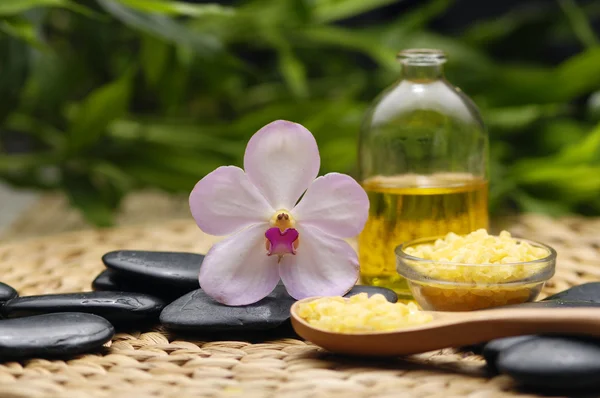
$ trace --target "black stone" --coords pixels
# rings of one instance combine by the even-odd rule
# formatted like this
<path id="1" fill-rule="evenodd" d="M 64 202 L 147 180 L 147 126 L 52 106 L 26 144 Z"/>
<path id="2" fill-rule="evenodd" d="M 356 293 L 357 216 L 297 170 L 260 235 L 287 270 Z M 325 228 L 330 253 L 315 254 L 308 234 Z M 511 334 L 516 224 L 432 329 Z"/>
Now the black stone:
<path id="1" fill-rule="evenodd" d="M 18 296 L 18 294 L 16 290 L 12 287 L 4 283 L 0 282 L 0 304 L 5 302 Z"/>
<path id="2" fill-rule="evenodd" d="M 93 291 L 118 291 L 144 293 L 159 297 L 169 302 L 180 297 L 189 292 L 197 289 L 197 286 L 193 289 L 168 285 L 162 285 L 159 283 L 155 283 L 144 281 L 135 281 L 134 278 L 129 279 L 117 271 L 109 270 L 105 270 L 96 277 L 92 284 Z"/>
<path id="3" fill-rule="evenodd" d="M 96 277 L 92 283 L 92 288 L 96 291 L 124 291 L 137 292 L 135 285 L 130 283 L 124 278 L 119 279 L 118 272 L 110 270 L 105 270 Z M 140 288 L 145 285 L 141 284 Z M 130 288 L 123 288 L 128 287 Z"/>
<path id="4" fill-rule="evenodd" d="M 497 368 L 496 360 L 501 352 L 506 349 L 515 345 L 520 339 L 523 341 L 538 338 L 537 336 L 527 335 L 525 336 L 520 336 L 497 339 L 491 341 L 480 347 L 479 349 L 486 360 L 489 370 L 496 372 Z M 600 307 L 600 303 L 597 303 L 589 301 L 569 301 L 558 299 L 547 300 L 542 301 L 525 303 L 508 306 L 504 306 L 503 308 L 514 308 L 516 311 L 520 308 L 564 308 L 587 307 Z M 471 347 L 471 350 L 478 351 L 478 347 Z"/>
<path id="5" fill-rule="evenodd" d="M 106 253 L 101 259 L 108 268 L 117 271 L 125 277 L 138 283 L 149 282 L 191 290 L 199 288 L 198 275 L 204 256 L 199 254 L 180 252 L 168 252 L 136 251 L 124 250 Z"/>
<path id="6" fill-rule="evenodd" d="M 483 347 L 482 354 L 485 359 L 489 369 L 497 373 L 496 361 L 501 352 L 505 351 L 507 349 L 525 341 L 529 341 L 538 337 L 534 335 L 526 335 L 524 336 L 520 336 L 497 339 L 493 340 L 488 343 Z"/>
<path id="7" fill-rule="evenodd" d="M 564 291 L 548 297 L 542 301 L 525 303 L 502 307 L 505 308 L 513 308 L 517 310 L 520 308 L 553 308 L 596 307 L 600 306 L 600 283 L 594 282 L 573 287 Z M 474 351 L 481 350 L 485 358 L 489 368 L 493 371 L 497 371 L 497 365 L 495 362 L 500 352 L 507 347 L 511 347 L 515 344 L 511 344 L 515 338 L 509 338 L 492 340 L 483 346 L 483 348 L 471 347 Z M 519 337 L 527 337 L 529 341 L 533 336 L 521 336 Z"/>
<path id="8" fill-rule="evenodd" d="M 497 360 L 497 366 L 500 371 L 509 375 L 522 385 L 535 389 L 569 391 L 596 389 L 600 388 L 600 341 L 582 338 L 550 336 L 540 336 L 529 340 L 521 342 L 501 352 Z"/>
<path id="9" fill-rule="evenodd" d="M 545 299 L 544 301 L 552 300 L 575 301 L 585 301 L 589 302 L 600 303 L 600 282 L 593 282 L 572 287 L 564 291 L 551 296 Z"/>
<path id="10" fill-rule="evenodd" d="M 194 291 L 180 298 L 169 305 L 163 310 L 160 316 L 161 323 L 170 329 L 184 331 L 204 332 L 223 331 L 258 330 L 272 329 L 287 321 L 290 317 L 290 308 L 295 301 L 286 291 L 284 286 L 278 286 L 267 297 L 256 303 L 244 306 L 226 306 L 215 301 L 201 290 Z"/>
<path id="11" fill-rule="evenodd" d="M 0 320 L 0 360 L 8 360 L 35 357 L 44 357 L 69 356 L 89 352 L 97 349 L 110 340 L 114 334 L 114 329 L 110 322 L 103 318 L 95 315 L 82 313 L 55 313 L 15 319 Z"/>
<path id="12" fill-rule="evenodd" d="M 356 295 L 360 293 L 367 293 L 369 297 L 375 294 L 381 294 L 390 302 L 395 304 L 398 300 L 398 296 L 393 290 L 385 288 L 372 286 L 360 285 L 356 285 L 343 297 L 350 297 Z"/>
<path id="13" fill-rule="evenodd" d="M 95 314 L 117 324 L 157 320 L 160 313 L 166 304 L 162 299 L 141 293 L 104 291 L 102 292 L 94 292 L 59 294 L 21 297 L 10 300 L 2 307 L 3 314 L 10 318 L 58 312 L 75 312 Z"/>

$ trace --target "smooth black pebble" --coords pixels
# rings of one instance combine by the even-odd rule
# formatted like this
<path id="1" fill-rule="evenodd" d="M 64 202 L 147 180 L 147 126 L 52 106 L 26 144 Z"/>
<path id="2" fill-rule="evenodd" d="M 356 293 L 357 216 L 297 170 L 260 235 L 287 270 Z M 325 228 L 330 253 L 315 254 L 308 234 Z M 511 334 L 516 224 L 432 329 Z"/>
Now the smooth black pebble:
<path id="1" fill-rule="evenodd" d="M 555 336 L 539 336 L 527 341 L 523 341 L 501 352 L 496 363 L 498 368 L 501 372 L 509 375 L 522 385 L 529 387 L 546 391 L 550 390 L 571 391 L 595 389 L 600 388 L 600 342 L 596 340 L 559 337 Z"/>
<path id="2" fill-rule="evenodd" d="M 585 301 L 589 302 L 600 303 L 600 282 L 593 282 L 575 286 L 573 287 L 546 298 L 542 301 L 556 300 L 571 301 Z"/>
<path id="3" fill-rule="evenodd" d="M 22 318 L 2 320 L 0 322 L 0 361 L 36 357 L 60 357 L 80 354 L 96 350 L 111 339 L 114 334 L 114 328 L 110 322 L 103 318 L 95 315 L 82 313 L 54 313 Z"/>
<path id="4" fill-rule="evenodd" d="M 5 302 L 18 296 L 18 294 L 16 290 L 12 287 L 4 283 L 0 282 L 0 304 Z"/>
<path id="5" fill-rule="evenodd" d="M 92 283 L 92 288 L 97 291 L 121 291 L 140 292 L 136 290 L 133 290 L 137 287 L 133 284 L 131 284 L 124 278 L 119 279 L 118 272 L 110 270 L 105 270 L 96 277 Z M 141 284 L 140 287 L 145 285 Z"/>
<path id="6" fill-rule="evenodd" d="M 588 307 L 600 307 L 600 283 L 589 283 L 584 285 L 574 287 L 565 291 L 549 297 L 541 301 L 518 304 L 504 307 L 505 308 L 514 308 L 516 311 L 519 308 L 565 308 Z M 513 346 L 518 339 L 530 340 L 539 337 L 528 335 L 524 336 L 511 337 L 493 340 L 482 346 L 478 346 L 470 347 L 470 349 L 476 352 L 481 351 L 485 359 L 490 370 L 497 371 L 496 359 L 503 350 Z M 598 288 L 597 297 L 592 293 Z"/>
<path id="7" fill-rule="evenodd" d="M 117 271 L 122 276 L 141 284 L 143 281 L 185 289 L 189 291 L 199 288 L 198 275 L 204 256 L 199 254 L 180 252 L 163 252 L 122 250 L 107 253 L 101 258 L 107 268 Z"/>
<path id="8" fill-rule="evenodd" d="M 498 357 L 500 353 L 520 343 L 531 340 L 538 337 L 534 335 L 526 335 L 524 336 L 520 336 L 496 339 L 489 342 L 483 347 L 482 354 L 485 359 L 488 366 L 490 370 L 497 372 L 496 363 Z"/>
<path id="9" fill-rule="evenodd" d="M 169 302 L 180 297 L 189 292 L 197 289 L 198 285 L 193 289 L 168 285 L 163 285 L 142 280 L 136 282 L 133 277 L 129 279 L 118 272 L 107 269 L 97 276 L 92 283 L 92 289 L 96 291 L 122 291 L 129 292 L 144 293 L 159 297 Z"/>
<path id="10" fill-rule="evenodd" d="M 350 297 L 362 293 L 367 293 L 369 297 L 375 294 L 380 294 L 384 296 L 389 302 L 394 303 L 398 302 L 398 296 L 393 290 L 385 288 L 380 287 L 360 285 L 356 285 L 343 297 Z"/>
<path id="11" fill-rule="evenodd" d="M 162 299 L 142 293 L 99 291 L 94 292 L 59 294 L 19 297 L 8 301 L 1 309 L 4 315 L 10 318 L 60 312 L 75 312 L 95 314 L 102 317 L 115 324 L 145 321 L 149 322 L 157 320 L 160 313 L 166 304 Z"/>
<path id="12" fill-rule="evenodd" d="M 272 329 L 287 321 L 290 317 L 290 309 L 295 301 L 286 291 L 284 286 L 278 285 L 268 296 L 256 303 L 244 306 L 226 306 L 215 301 L 201 290 L 194 291 L 180 298 L 169 305 L 163 310 L 160 316 L 161 323 L 167 327 L 174 330 L 203 332 L 222 331 L 263 330 Z"/>

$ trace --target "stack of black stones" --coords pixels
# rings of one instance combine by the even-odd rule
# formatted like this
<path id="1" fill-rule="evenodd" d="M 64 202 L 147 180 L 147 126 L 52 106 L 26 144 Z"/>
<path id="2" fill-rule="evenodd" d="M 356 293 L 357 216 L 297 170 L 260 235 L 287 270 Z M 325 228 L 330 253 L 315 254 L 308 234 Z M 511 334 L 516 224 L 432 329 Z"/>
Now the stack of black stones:
<path id="1" fill-rule="evenodd" d="M 231 307 L 217 303 L 199 289 L 198 275 L 204 256 L 192 253 L 136 251 L 117 251 L 105 254 L 102 259 L 107 269 L 94 279 L 91 292 L 20 297 L 11 286 L 0 283 L 0 311 L 5 319 L 0 320 L 0 360 L 16 360 L 34 357 L 66 357 L 96 350 L 111 339 L 116 329 L 146 329 L 159 321 L 167 329 L 182 333 L 213 334 L 223 337 L 227 333 L 275 332 L 294 333 L 289 326 L 290 308 L 294 301 L 280 283 L 266 298 L 252 305 Z M 600 389 L 600 341 L 571 336 L 521 336 L 513 338 L 495 340 L 479 347 L 469 347 L 483 354 L 491 372 L 501 372 L 511 376 L 526 388 L 572 394 L 575 390 L 588 392 Z M 575 287 L 537 303 L 530 303 L 512 307 L 600 307 L 600 283 L 590 283 Z M 365 292 L 369 294 L 383 294 L 390 303 L 398 301 L 394 291 L 378 287 L 356 286 L 346 296 Z"/>
<path id="2" fill-rule="evenodd" d="M 5 319 L 0 320 L 0 360 L 11 360 L 35 357 L 64 357 L 92 351 L 99 348 L 113 337 L 116 328 L 122 330 L 149 328 L 159 322 L 172 331 L 210 334 L 241 333 L 272 330 L 287 333 L 292 332 L 289 325 L 290 309 L 295 300 L 287 294 L 284 286 L 280 284 L 266 298 L 252 305 L 231 307 L 217 303 L 199 289 L 198 276 L 204 255 L 176 252 L 116 251 L 105 254 L 102 259 L 107 269 L 97 276 L 92 283 L 93 291 L 88 292 L 20 297 L 12 287 L 0 283 L 0 312 Z M 393 291 L 383 288 L 356 286 L 347 296 L 363 292 L 383 294 L 390 302 L 397 302 L 397 296 Z"/>

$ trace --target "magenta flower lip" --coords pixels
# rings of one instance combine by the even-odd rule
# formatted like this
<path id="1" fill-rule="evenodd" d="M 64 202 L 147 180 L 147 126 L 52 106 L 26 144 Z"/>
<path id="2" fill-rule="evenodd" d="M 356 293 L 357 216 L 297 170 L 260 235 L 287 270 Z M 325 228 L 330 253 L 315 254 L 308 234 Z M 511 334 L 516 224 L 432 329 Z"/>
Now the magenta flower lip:
<path id="1" fill-rule="evenodd" d="M 294 246 L 294 242 L 297 242 L 299 234 L 297 230 L 292 228 L 285 229 L 284 231 L 277 227 L 267 229 L 265 236 L 269 243 L 268 251 L 267 255 L 277 255 L 282 256 L 286 254 L 291 254 L 295 255 L 296 251 Z"/>
<path id="2" fill-rule="evenodd" d="M 356 236 L 363 228 L 368 216 L 369 203 L 367 195 L 360 185 L 348 175 L 333 173 L 318 177 L 320 158 L 316 141 L 312 133 L 299 124 L 280 120 L 265 126 L 253 135 L 248 143 L 244 157 L 244 169 L 232 166 L 219 167 L 199 181 L 191 192 L 189 200 L 191 213 L 197 224 L 204 232 L 214 235 L 230 235 L 210 249 L 205 258 L 199 276 L 200 287 L 211 297 L 225 305 L 245 305 L 259 301 L 270 293 L 281 279 L 289 294 L 297 299 L 315 296 L 343 295 L 357 282 L 359 272 L 357 254 L 344 239 Z"/>

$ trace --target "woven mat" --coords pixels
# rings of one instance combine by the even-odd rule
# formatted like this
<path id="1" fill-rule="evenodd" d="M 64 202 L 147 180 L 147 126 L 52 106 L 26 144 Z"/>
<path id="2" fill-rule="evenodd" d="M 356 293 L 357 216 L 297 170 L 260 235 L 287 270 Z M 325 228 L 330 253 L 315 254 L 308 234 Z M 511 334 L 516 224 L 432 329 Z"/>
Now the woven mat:
<path id="1" fill-rule="evenodd" d="M 2 241 L 54 235 L 59 233 L 90 229 L 91 227 L 77 210 L 70 206 L 67 198 L 58 192 L 44 195 L 26 211 L 21 214 L 8 230 L 0 235 Z M 163 222 L 176 219 L 190 219 L 189 207 L 186 195 L 177 195 L 154 191 L 142 191 L 129 194 L 123 202 L 120 211 L 116 214 L 115 221 L 117 226 L 125 226 Z"/>
<path id="2" fill-rule="evenodd" d="M 351 359 L 332 355 L 302 340 L 272 336 L 238 336 L 233 340 L 224 340 L 223 336 L 177 336 L 159 328 L 117 334 L 103 351 L 63 361 L 38 359 L 0 364 L 0 397 L 211 397 L 406 397 L 487 397 L 532 396 L 519 392 L 507 376 L 489 378 L 481 357 L 449 349 L 402 359 L 376 360 Z M 216 239 L 204 234 L 188 219 L 101 230 L 87 230 L 31 239 L 9 241 L 0 246 L 1 279 L 19 289 L 22 295 L 89 290 L 91 281 L 103 268 L 100 258 L 105 252 L 123 248 L 205 252 Z M 580 283 L 600 280 L 600 219 L 573 218 L 557 220 L 527 214 L 511 221 L 510 230 L 515 234 L 543 241 L 555 247 L 559 253 L 558 269 L 555 277 L 547 286 L 543 294 L 550 294 Z"/>

